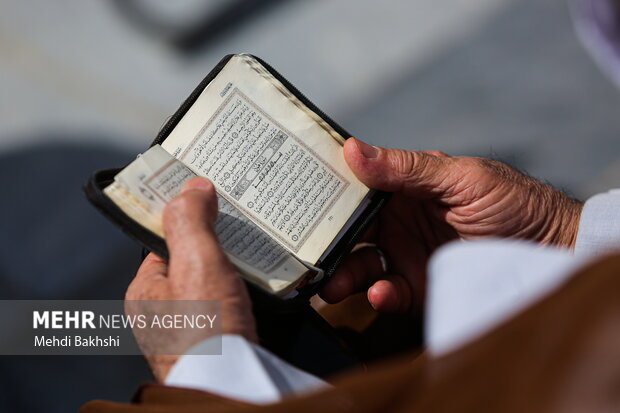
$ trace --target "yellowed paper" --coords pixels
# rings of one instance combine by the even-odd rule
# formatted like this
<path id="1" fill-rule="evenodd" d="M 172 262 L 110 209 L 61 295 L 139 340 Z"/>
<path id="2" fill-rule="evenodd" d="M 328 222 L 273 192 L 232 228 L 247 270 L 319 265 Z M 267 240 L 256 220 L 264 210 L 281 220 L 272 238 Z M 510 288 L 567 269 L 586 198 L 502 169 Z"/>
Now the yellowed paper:
<path id="1" fill-rule="evenodd" d="M 342 137 L 295 98 L 254 59 L 246 55 L 239 55 L 232 58 L 205 90 L 161 146 L 197 174 L 211 179 L 221 195 L 259 226 L 281 245 L 305 262 L 315 263 L 338 234 L 370 190 L 359 182 L 345 163 L 342 151 Z"/>
<path id="2" fill-rule="evenodd" d="M 245 277 L 271 291 L 278 294 L 283 294 L 294 288 L 308 271 L 298 260 L 246 217 L 226 199 L 218 196 L 218 206 L 219 212 L 216 224 L 216 230 L 219 240 L 230 259 Z M 180 190 L 183 184 L 196 175 L 182 163 L 168 153 L 158 145 L 139 156 L 136 160 L 117 175 L 113 184 L 104 189 L 104 193 L 109 197 L 130 217 L 161 237 L 165 236 L 162 224 L 162 217 L 165 206 Z"/>

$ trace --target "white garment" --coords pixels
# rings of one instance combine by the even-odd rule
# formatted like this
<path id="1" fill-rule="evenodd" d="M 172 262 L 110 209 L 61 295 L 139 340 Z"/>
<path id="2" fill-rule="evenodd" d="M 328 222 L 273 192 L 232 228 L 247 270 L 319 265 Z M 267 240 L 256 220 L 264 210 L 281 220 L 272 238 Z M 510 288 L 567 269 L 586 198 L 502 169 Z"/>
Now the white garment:
<path id="1" fill-rule="evenodd" d="M 430 262 L 426 311 L 425 337 L 428 350 L 433 356 L 439 356 L 455 349 L 475 339 L 539 299 L 561 284 L 581 266 L 586 259 L 577 257 L 567 250 L 548 247 L 541 247 L 529 242 L 502 240 L 487 240 L 475 242 L 455 242 L 445 246 L 435 253 Z"/>
<path id="2" fill-rule="evenodd" d="M 606 193 L 595 195 L 586 202 L 582 211 L 575 250 L 575 254 L 579 256 L 595 256 L 611 252 L 618 249 L 620 245 L 620 189 L 615 189 Z"/>
<path id="3" fill-rule="evenodd" d="M 210 339 L 204 341 L 190 350 L 191 355 L 184 355 L 175 364 L 166 378 L 166 385 L 210 391 L 226 397 L 259 404 L 279 401 L 284 395 L 300 393 L 323 387 L 327 384 L 318 378 L 292 366 L 261 347 L 251 343 L 241 336 L 235 335 L 223 335 L 222 340 L 222 355 L 198 355 L 209 353 L 208 348 Z"/>
<path id="4" fill-rule="evenodd" d="M 580 220 L 578 237 L 574 254 L 567 250 L 541 246 L 521 241 L 493 240 L 474 242 L 458 241 L 443 247 L 434 254 L 429 265 L 428 299 L 426 313 L 426 338 L 429 351 L 434 355 L 439 356 L 475 339 L 559 286 L 580 267 L 596 255 L 620 248 L 620 189 L 592 197 L 585 205 Z M 167 385 L 194 388 L 253 403 L 269 403 L 278 401 L 285 395 L 312 391 L 327 386 L 325 382 L 290 365 L 269 352 L 239 336 L 223 336 L 223 356 L 184 355 L 175 365 L 165 381 Z"/>

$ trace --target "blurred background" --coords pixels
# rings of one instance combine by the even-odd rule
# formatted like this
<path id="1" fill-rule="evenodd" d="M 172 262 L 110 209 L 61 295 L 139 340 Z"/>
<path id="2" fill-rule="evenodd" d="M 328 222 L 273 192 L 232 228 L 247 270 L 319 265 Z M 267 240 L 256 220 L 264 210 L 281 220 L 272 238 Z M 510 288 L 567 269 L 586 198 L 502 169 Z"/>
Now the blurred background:
<path id="1" fill-rule="evenodd" d="M 582 199 L 620 183 L 620 93 L 598 69 L 577 39 L 567 0 L 305 0 L 61 0 L 0 0 L 0 178 L 3 188 L 0 216 L 0 299 L 121 299 L 139 261 L 139 248 L 95 212 L 84 199 L 80 188 L 93 170 L 125 164 L 148 145 L 164 122 L 195 86 L 226 53 L 246 52 L 261 56 L 354 136 L 380 146 L 442 151 L 455 155 L 479 155 L 503 160 Z M 127 402 L 138 383 L 151 379 L 143 361 L 136 357 L 0 357 L 0 411 L 74 412 L 83 402 L 97 397 Z"/>

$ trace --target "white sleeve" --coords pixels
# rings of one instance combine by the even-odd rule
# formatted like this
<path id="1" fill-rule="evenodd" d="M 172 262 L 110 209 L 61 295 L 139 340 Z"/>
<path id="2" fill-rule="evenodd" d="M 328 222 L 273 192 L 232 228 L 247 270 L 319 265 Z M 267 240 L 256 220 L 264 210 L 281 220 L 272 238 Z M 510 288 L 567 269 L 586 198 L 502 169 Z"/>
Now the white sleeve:
<path id="1" fill-rule="evenodd" d="M 620 249 L 620 190 L 616 189 L 590 198 L 585 204 L 582 211 L 576 243 L 575 250 L 575 255 L 586 256 L 592 256 L 604 254 L 614 250 Z"/>
<path id="2" fill-rule="evenodd" d="M 200 347 L 209 348 L 209 341 L 218 338 L 212 338 L 204 341 L 193 348 L 190 353 L 181 357 L 172 368 L 165 381 L 166 385 L 203 390 L 226 397 L 257 404 L 273 403 L 281 400 L 284 396 L 309 392 L 329 386 L 326 382 L 292 366 L 256 344 L 251 343 L 241 336 L 235 335 L 223 335 L 221 344 L 222 355 L 200 355 Z"/>
<path id="3" fill-rule="evenodd" d="M 426 339 L 430 353 L 437 356 L 444 354 L 472 341 L 514 315 L 559 286 L 582 266 L 597 256 L 620 248 L 620 189 L 591 197 L 582 210 L 574 254 L 565 249 L 545 247 L 523 241 L 491 240 L 476 242 L 455 242 L 438 250 L 429 262 L 426 319 Z"/>
<path id="4" fill-rule="evenodd" d="M 582 212 L 574 256 L 565 250 L 540 247 L 534 244 L 502 240 L 475 242 L 456 242 L 440 249 L 433 257 L 429 266 L 429 276 L 426 318 L 426 337 L 429 350 L 434 356 L 444 354 L 478 337 L 560 285 L 592 256 L 620 248 L 620 189 L 593 197 L 587 201 Z M 184 355 L 177 361 L 166 379 L 167 385 L 197 389 L 252 403 L 273 403 L 287 395 L 307 392 L 329 386 L 325 382 L 288 364 L 269 352 L 239 336 L 225 335 L 222 339 L 222 355 Z M 208 340 L 198 345 L 208 347 Z M 192 353 L 200 353 L 200 349 L 193 349 Z"/>
<path id="5" fill-rule="evenodd" d="M 471 242 L 457 241 L 443 247 L 436 252 L 429 263 L 425 320 L 425 338 L 430 355 L 440 356 L 474 340 L 516 314 L 559 286 L 580 267 L 586 263 L 588 259 L 574 256 L 569 250 L 540 246 L 532 242 L 499 240 L 473 241 Z"/>

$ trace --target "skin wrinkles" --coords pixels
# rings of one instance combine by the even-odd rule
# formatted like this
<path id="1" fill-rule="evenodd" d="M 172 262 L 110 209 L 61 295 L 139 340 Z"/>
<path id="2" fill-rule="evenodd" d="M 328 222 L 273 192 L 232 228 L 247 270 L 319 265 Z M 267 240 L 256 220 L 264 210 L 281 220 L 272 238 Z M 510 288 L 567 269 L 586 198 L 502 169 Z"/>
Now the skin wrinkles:
<path id="1" fill-rule="evenodd" d="M 343 148 L 345 160 L 359 180 L 372 188 L 394 193 L 363 239 L 365 248 L 361 245 L 348 255 L 320 294 L 327 302 L 337 302 L 358 291 L 366 291 L 370 303 L 378 311 L 420 313 L 424 305 L 427 261 L 437 248 L 453 240 L 468 240 L 489 237 L 520 238 L 565 248 L 574 248 L 582 205 L 559 191 L 499 162 L 482 158 L 452 157 L 438 151 L 420 152 L 371 147 L 355 139 L 348 139 Z M 164 229 L 170 257 L 169 263 L 152 253 L 143 262 L 127 291 L 126 300 L 219 300 L 221 305 L 222 334 L 241 334 L 251 341 L 257 341 L 256 328 L 250 300 L 245 285 L 226 256 L 216 237 L 214 227 L 217 214 L 217 199 L 213 185 L 205 178 L 194 178 L 185 184 L 181 192 L 164 210 Z M 146 356 L 157 379 L 162 382 L 179 356 Z M 382 249 L 389 260 L 389 273 L 384 274 L 376 249 L 372 245 Z"/>
<path id="2" fill-rule="evenodd" d="M 480 239 L 490 237 L 519 238 L 561 247 L 573 248 L 582 204 L 549 186 L 533 179 L 511 167 L 497 161 L 480 158 L 453 157 L 437 152 L 420 152 L 381 148 L 370 149 L 358 140 L 350 139 L 344 144 L 345 159 L 358 178 L 369 187 L 394 193 L 388 204 L 381 213 L 377 225 L 363 241 L 377 245 L 389 257 L 393 274 L 383 274 L 374 270 L 370 260 L 378 260 L 374 255 L 352 255 L 358 260 L 368 260 L 365 265 L 353 265 L 347 259 L 320 294 L 327 302 L 337 302 L 356 292 L 366 290 L 370 303 L 379 311 L 419 311 L 423 305 L 423 288 L 419 287 L 425 284 L 426 265 L 431 254 L 440 246 L 452 240 Z M 353 276 L 355 270 L 364 274 L 355 274 L 356 282 L 345 282 L 344 278 Z M 359 280 L 366 280 L 362 286 Z"/>

